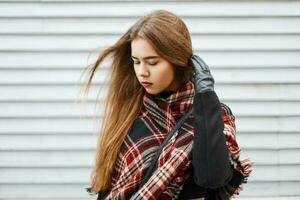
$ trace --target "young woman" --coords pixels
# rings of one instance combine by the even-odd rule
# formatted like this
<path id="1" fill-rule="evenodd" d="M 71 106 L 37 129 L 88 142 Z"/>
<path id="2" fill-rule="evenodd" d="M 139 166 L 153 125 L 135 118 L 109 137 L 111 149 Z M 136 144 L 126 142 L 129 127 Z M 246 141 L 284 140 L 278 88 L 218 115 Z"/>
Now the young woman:
<path id="1" fill-rule="evenodd" d="M 214 90 L 214 80 L 206 63 L 197 55 L 193 53 L 190 34 L 184 22 L 177 16 L 169 11 L 161 10 L 156 10 L 142 17 L 112 46 L 104 50 L 91 69 L 89 73 L 86 89 L 87 92 L 93 77 L 100 64 L 108 55 L 112 55 L 112 62 L 110 70 L 110 80 L 101 129 L 99 135 L 94 167 L 91 178 L 91 187 L 86 189 L 91 193 L 98 193 L 98 199 L 215 199 L 228 199 L 238 194 L 251 172 L 251 163 L 249 159 L 239 160 L 240 151 L 235 135 L 235 117 L 228 106 L 220 102 Z M 191 107 L 193 112 L 171 138 L 163 149 L 151 177 L 147 179 L 144 185 L 140 185 L 143 178 L 159 147 L 168 134 L 178 121 Z"/>

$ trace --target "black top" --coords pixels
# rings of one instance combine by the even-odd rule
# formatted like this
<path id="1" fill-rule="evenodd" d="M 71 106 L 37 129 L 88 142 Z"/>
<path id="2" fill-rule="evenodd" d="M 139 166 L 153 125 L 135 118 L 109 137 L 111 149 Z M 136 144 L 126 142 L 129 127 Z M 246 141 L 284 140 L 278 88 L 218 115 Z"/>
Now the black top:
<path id="1" fill-rule="evenodd" d="M 170 96 L 173 92 L 171 91 L 164 91 L 156 95 L 163 98 L 166 98 Z"/>

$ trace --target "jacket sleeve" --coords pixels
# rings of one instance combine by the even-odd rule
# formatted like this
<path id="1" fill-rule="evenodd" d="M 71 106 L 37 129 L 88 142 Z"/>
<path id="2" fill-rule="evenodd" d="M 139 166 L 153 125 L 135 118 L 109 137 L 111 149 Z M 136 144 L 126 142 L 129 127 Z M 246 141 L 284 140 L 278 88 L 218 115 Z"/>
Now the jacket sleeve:
<path id="1" fill-rule="evenodd" d="M 207 91 L 203 93 L 196 93 L 195 95 L 193 104 L 194 108 L 194 144 L 192 154 L 192 164 L 194 172 L 194 180 L 197 185 L 207 188 L 217 188 L 223 186 L 231 180 L 233 174 L 233 170 L 230 163 L 229 151 L 226 145 L 226 138 L 223 132 L 225 126 L 223 121 L 221 104 L 218 97 L 214 91 Z"/>
<path id="2" fill-rule="evenodd" d="M 210 188 L 218 188 L 225 187 L 230 195 L 234 193 L 237 194 L 241 189 L 241 184 L 246 182 L 247 178 L 251 172 L 251 163 L 249 159 L 241 161 L 239 158 L 241 151 L 236 139 L 236 131 L 235 118 L 229 106 L 219 101 L 218 97 L 214 91 L 210 91 L 203 93 L 197 93 L 194 99 L 194 115 L 195 119 L 194 130 L 194 142 L 192 162 L 194 173 L 194 179 L 197 184 L 203 187 Z"/>

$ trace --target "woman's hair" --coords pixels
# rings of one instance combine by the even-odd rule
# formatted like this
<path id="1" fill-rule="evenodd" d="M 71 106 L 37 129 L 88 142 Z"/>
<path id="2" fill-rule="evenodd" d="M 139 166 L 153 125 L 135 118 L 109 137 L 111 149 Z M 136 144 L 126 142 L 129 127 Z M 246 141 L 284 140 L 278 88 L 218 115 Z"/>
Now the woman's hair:
<path id="1" fill-rule="evenodd" d="M 193 72 L 192 67 L 188 66 L 188 59 L 192 56 L 193 52 L 190 35 L 187 27 L 181 18 L 171 12 L 164 10 L 155 10 L 142 17 L 124 34 L 121 37 L 115 44 L 103 50 L 103 51 L 89 70 L 85 88 L 85 92 L 88 92 L 93 78 L 100 65 L 105 58 L 110 55 L 112 56 L 112 61 L 109 73 L 108 91 L 102 120 L 102 125 L 99 133 L 94 167 L 91 176 L 91 192 L 96 192 L 110 188 L 115 164 L 120 148 L 134 121 L 140 112 L 143 104 L 142 101 L 145 90 L 141 85 L 136 77 L 131 56 L 131 43 L 134 39 L 141 38 L 149 42 L 158 54 L 172 64 L 175 74 L 175 80 L 180 83 L 189 80 Z"/>

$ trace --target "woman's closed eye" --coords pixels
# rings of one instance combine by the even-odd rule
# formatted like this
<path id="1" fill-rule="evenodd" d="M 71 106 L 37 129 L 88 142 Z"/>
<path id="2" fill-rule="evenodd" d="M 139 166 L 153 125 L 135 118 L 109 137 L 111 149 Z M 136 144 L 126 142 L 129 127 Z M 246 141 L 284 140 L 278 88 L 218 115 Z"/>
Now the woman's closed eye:
<path id="1" fill-rule="evenodd" d="M 159 62 L 149 62 L 148 64 L 153 66 L 157 64 Z M 140 62 L 136 61 L 134 61 L 135 66 L 136 65 L 140 64 Z"/>
<path id="2" fill-rule="evenodd" d="M 140 63 L 138 60 L 132 59 L 133 63 L 136 65 Z"/>
<path id="3" fill-rule="evenodd" d="M 149 65 L 153 65 L 152 66 L 157 64 L 159 62 L 156 60 L 150 60 L 147 62 Z"/>
<path id="4" fill-rule="evenodd" d="M 149 63 L 149 65 L 156 65 L 158 63 L 156 62 L 151 62 L 153 63 Z"/>

